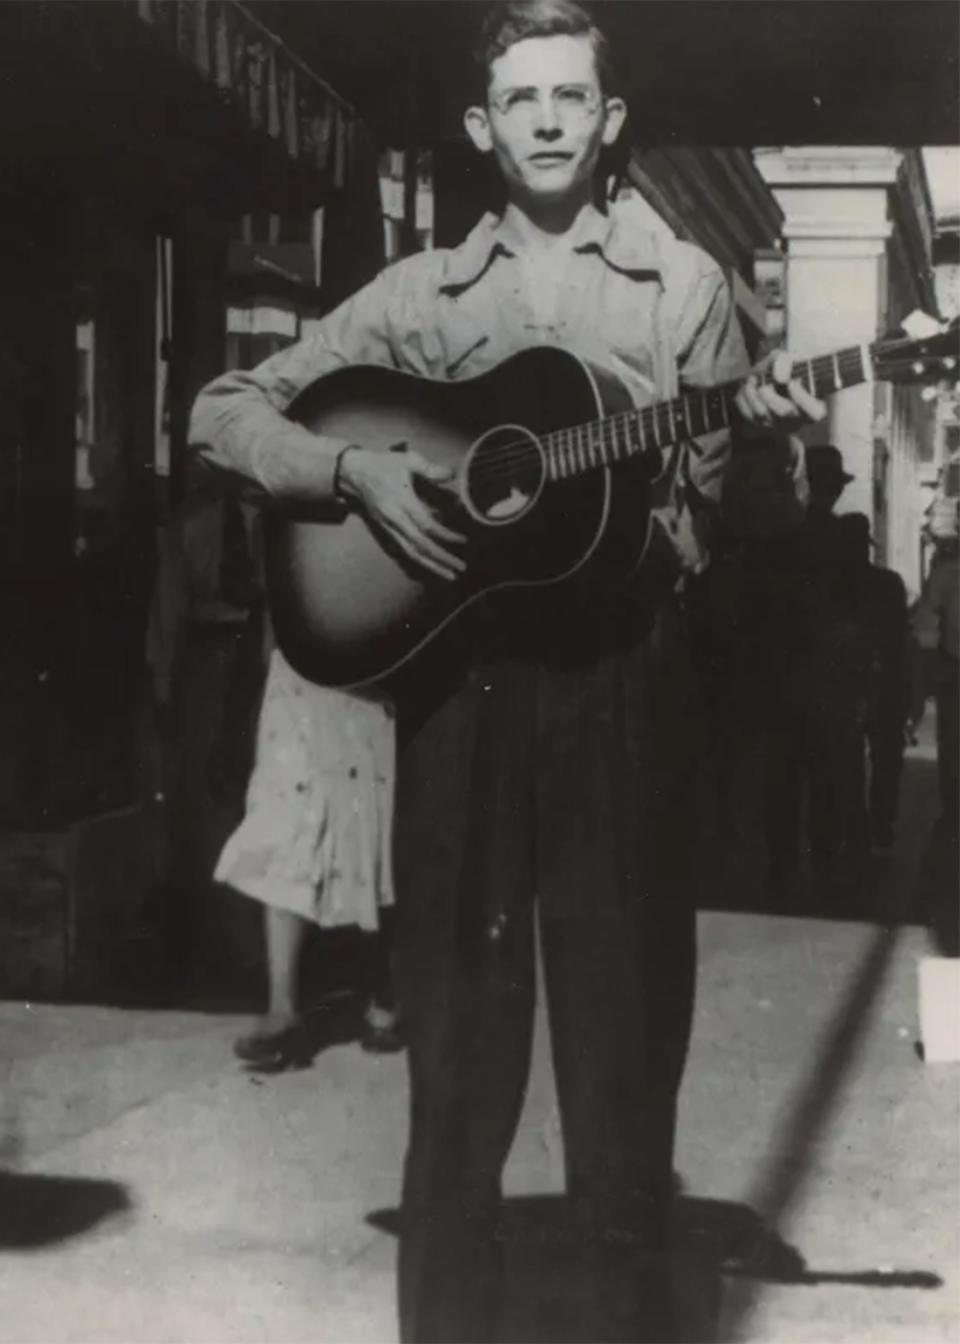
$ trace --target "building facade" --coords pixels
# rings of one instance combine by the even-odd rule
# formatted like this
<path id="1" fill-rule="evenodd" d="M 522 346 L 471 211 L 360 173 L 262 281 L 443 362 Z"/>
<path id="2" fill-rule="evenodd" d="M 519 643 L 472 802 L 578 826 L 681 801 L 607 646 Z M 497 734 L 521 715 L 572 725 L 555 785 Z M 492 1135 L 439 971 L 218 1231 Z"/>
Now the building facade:
<path id="1" fill-rule="evenodd" d="M 875 339 L 893 331 L 913 309 L 937 314 L 932 262 L 933 216 L 920 150 L 889 147 L 800 146 L 755 149 L 754 162 L 783 210 L 783 338 L 793 354 L 812 355 Z M 865 512 L 871 520 L 878 562 L 898 570 L 912 596 L 919 592 L 923 563 L 922 524 L 926 486 L 935 457 L 936 409 L 919 386 L 878 382 L 844 390 L 830 399 L 827 422 L 809 432 L 810 441 L 831 441 L 839 447 L 854 479 L 842 495 L 841 510 Z"/>
<path id="2" fill-rule="evenodd" d="M 0 367 L 6 414 L 0 444 L 0 987 L 26 995 L 93 990 L 104 974 L 110 930 L 119 931 L 149 876 L 143 869 L 150 800 L 143 797 L 142 728 L 145 687 L 145 632 L 160 526 L 183 492 L 186 416 L 197 388 L 225 366 L 231 242 L 241 235 L 240 219 L 259 212 L 295 221 L 361 190 L 366 164 L 372 228 L 381 229 L 375 167 L 357 114 L 233 0 L 93 0 L 3 5 L 0 42 L 7 60 L 0 90 L 0 262 L 5 300 Z"/>

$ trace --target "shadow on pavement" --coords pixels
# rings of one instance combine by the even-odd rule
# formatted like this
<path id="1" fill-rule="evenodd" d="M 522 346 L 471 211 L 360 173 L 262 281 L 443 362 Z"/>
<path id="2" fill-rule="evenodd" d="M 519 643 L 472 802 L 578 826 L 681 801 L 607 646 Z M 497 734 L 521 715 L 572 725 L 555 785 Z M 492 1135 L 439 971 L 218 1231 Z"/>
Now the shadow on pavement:
<path id="1" fill-rule="evenodd" d="M 132 1205 L 125 1187 L 112 1181 L 24 1173 L 0 1172 L 0 1251 L 33 1250 L 86 1233 L 107 1219 L 129 1211 Z"/>
<path id="2" fill-rule="evenodd" d="M 800 1251 L 782 1239 L 751 1207 L 740 1203 L 680 1196 L 676 1209 L 675 1299 L 678 1318 L 676 1340 L 691 1344 L 721 1344 L 734 1338 L 736 1322 L 724 1322 L 724 1284 L 728 1281 L 749 1279 L 804 1287 L 827 1283 L 861 1288 L 935 1290 L 944 1284 L 935 1273 L 913 1269 L 842 1269 L 809 1267 Z M 504 1320 L 498 1343 L 572 1344 L 571 1323 L 581 1318 L 582 1253 L 573 1225 L 572 1207 L 564 1196 L 515 1197 L 505 1200 L 500 1234 L 506 1248 Z M 400 1210 L 390 1209 L 369 1213 L 367 1223 L 396 1237 L 400 1226 Z"/>

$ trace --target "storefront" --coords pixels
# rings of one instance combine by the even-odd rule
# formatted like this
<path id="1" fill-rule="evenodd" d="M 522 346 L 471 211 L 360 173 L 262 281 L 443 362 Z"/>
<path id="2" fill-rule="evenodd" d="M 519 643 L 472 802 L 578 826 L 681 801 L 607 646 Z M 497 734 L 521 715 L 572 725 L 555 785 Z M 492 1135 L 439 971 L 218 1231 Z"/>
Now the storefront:
<path id="1" fill-rule="evenodd" d="M 0 266 L 5 300 L 0 365 L 6 417 L 0 438 L 0 951 L 0 993 L 97 992 L 113 943 L 147 879 L 140 723 L 144 693 L 144 638 L 159 527 L 182 492 L 186 419 L 196 389 L 225 366 L 229 244 L 241 217 L 257 210 L 301 217 L 346 194 L 370 160 L 363 127 L 349 107 L 241 7 L 226 0 L 195 0 L 187 5 L 155 0 L 3 5 L 0 36 L 9 74 L 0 85 Z M 377 210 L 374 167 L 369 199 Z"/>

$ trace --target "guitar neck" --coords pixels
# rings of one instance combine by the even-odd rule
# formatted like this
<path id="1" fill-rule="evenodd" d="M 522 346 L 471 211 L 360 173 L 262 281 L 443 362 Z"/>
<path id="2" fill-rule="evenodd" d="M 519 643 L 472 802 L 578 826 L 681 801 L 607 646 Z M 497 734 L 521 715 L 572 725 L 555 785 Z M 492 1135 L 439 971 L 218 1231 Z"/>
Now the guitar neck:
<path id="1" fill-rule="evenodd" d="M 553 479 L 569 478 L 602 467 L 608 467 L 643 453 L 656 453 L 678 442 L 728 427 L 733 417 L 733 401 L 741 385 L 741 380 L 706 389 L 685 391 L 681 396 L 546 434 L 541 440 L 546 456 L 549 476 Z M 820 399 L 873 378 L 873 363 L 870 345 L 856 345 L 819 357 L 797 361 L 792 366 L 792 378 Z"/>

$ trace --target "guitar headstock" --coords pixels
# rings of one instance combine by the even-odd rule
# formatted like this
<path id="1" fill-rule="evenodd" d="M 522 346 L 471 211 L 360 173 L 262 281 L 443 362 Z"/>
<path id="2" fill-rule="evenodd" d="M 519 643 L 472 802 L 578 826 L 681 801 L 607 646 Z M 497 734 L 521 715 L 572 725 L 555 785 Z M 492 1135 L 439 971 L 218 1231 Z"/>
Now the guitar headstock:
<path id="1" fill-rule="evenodd" d="M 960 319 L 955 318 L 948 322 L 940 321 L 917 310 L 904 320 L 902 327 L 904 335 L 874 342 L 870 348 L 875 377 L 880 380 L 902 383 L 936 384 L 942 382 L 955 383 L 960 373 Z"/>

